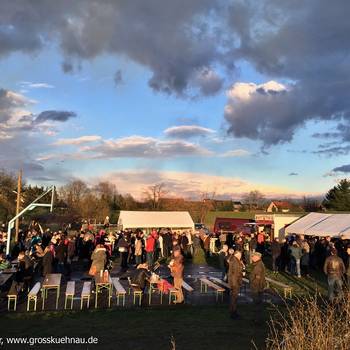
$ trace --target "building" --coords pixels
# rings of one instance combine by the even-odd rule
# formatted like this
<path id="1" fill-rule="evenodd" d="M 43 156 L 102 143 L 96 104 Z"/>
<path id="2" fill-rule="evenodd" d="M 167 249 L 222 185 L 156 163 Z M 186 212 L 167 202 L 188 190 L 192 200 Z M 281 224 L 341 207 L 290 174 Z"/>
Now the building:
<path id="1" fill-rule="evenodd" d="M 285 230 L 287 226 L 299 219 L 303 214 L 302 213 L 298 214 L 255 214 L 255 221 L 259 231 L 263 230 L 270 235 L 270 239 L 279 238 L 281 241 L 286 235 Z"/>
<path id="2" fill-rule="evenodd" d="M 242 202 L 238 201 L 233 201 L 233 211 L 237 212 L 242 210 L 243 209 L 243 205 Z"/>
<path id="3" fill-rule="evenodd" d="M 303 210 L 298 206 L 293 204 L 293 203 L 286 201 L 272 201 L 267 208 L 267 212 L 270 213 L 286 213 L 295 211 L 299 211 Z"/>

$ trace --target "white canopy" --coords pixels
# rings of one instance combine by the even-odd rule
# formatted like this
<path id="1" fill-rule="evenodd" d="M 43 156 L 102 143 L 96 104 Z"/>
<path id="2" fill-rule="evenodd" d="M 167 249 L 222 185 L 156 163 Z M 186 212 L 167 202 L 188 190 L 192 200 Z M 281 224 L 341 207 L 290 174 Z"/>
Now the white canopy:
<path id="1" fill-rule="evenodd" d="M 194 223 L 190 215 L 187 211 L 120 211 L 120 215 L 118 221 L 118 226 L 123 229 L 144 228 L 161 228 L 194 229 Z"/>
<path id="2" fill-rule="evenodd" d="M 300 234 L 318 236 L 339 236 L 343 235 L 347 238 L 350 238 L 350 214 L 335 214 L 315 213 L 311 213 L 301 218 L 294 223 L 288 226 L 285 230 L 286 234 Z"/>

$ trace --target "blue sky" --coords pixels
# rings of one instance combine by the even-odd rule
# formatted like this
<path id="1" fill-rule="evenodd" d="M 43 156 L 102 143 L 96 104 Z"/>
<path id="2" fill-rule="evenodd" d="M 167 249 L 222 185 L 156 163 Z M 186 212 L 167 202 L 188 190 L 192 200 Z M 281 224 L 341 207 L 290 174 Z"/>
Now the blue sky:
<path id="1" fill-rule="evenodd" d="M 42 184 L 51 183 L 62 184 L 74 178 L 81 178 L 92 184 L 100 180 L 107 180 L 116 184 L 120 192 L 128 192 L 140 198 L 143 188 L 158 182 L 164 182 L 173 196 L 195 197 L 204 192 L 214 192 L 218 197 L 239 198 L 249 191 L 257 189 L 270 197 L 320 196 L 340 178 L 345 177 L 348 171 L 336 170 L 348 163 L 348 140 L 344 132 L 347 127 L 348 105 L 341 100 L 342 96 L 334 89 L 335 108 L 329 101 L 321 111 L 325 95 L 329 96 L 328 90 L 314 91 L 308 77 L 321 68 L 314 62 L 309 68 L 290 55 L 284 68 L 263 61 L 273 51 L 285 55 L 288 51 L 281 42 L 283 38 L 266 36 L 263 41 L 271 46 L 269 52 L 262 51 L 257 37 L 254 42 L 255 50 L 248 51 L 243 44 L 245 25 L 239 21 L 231 27 L 233 37 L 240 37 L 240 43 L 227 49 L 225 60 L 219 55 L 202 62 L 201 54 L 190 56 L 197 48 L 197 42 L 181 38 L 182 30 L 175 37 L 176 43 L 182 40 L 189 54 L 181 56 L 155 42 L 155 46 L 160 48 L 159 57 L 151 52 L 146 54 L 124 42 L 122 48 L 110 49 L 119 40 L 101 29 L 99 40 L 108 42 L 107 48 L 92 48 L 80 37 L 68 45 L 64 28 L 53 28 L 61 34 L 31 50 L 23 44 L 27 34 L 20 31 L 24 23 L 18 23 L 13 8 L 7 9 L 6 2 L 0 6 L 9 13 L 7 26 L 0 27 L 0 40 L 10 39 L 10 48 L 0 54 L 0 110 L 2 125 L 0 129 L 0 159 L 4 167 L 12 171 L 22 166 L 29 181 Z M 87 3 L 80 3 L 71 13 L 62 10 L 61 16 L 76 28 L 78 24 L 94 33 L 99 31 L 82 14 Z M 197 12 L 206 11 L 194 0 L 192 9 L 178 14 L 177 26 L 192 25 Z M 52 37 L 51 29 L 44 23 L 34 28 L 32 35 Z M 134 29 L 129 38 L 150 49 L 143 36 Z M 242 19 L 245 13 L 233 0 L 231 11 Z M 150 16 L 156 20 L 159 13 L 153 13 L 152 5 L 163 11 L 162 5 L 156 1 L 149 5 Z M 340 84 L 335 67 L 330 73 L 334 84 Z M 286 15 L 286 26 L 295 14 L 291 8 Z M 310 55 L 305 48 L 300 48 L 300 58 Z M 312 5 L 305 5 L 305 14 L 311 16 Z M 18 26 L 19 33 L 11 39 L 11 31 Z M 292 64 L 301 66 L 297 73 L 290 68 Z M 41 112 L 51 111 L 48 117 L 40 118 Z M 62 68 L 62 61 L 70 67 L 65 72 Z M 194 65 L 192 71 L 180 65 Z M 227 64 L 228 59 L 234 61 L 234 68 Z M 211 33 L 204 31 L 204 37 L 211 38 Z M 299 47 L 292 38 L 289 45 Z M 137 16 L 132 25 L 138 28 Z M 113 24 L 117 19 L 106 17 Z M 128 15 L 133 8 L 124 10 Z M 257 15 L 250 9 L 252 18 Z M 64 112 L 72 113 L 64 118 Z M 140 22 L 148 20 L 142 17 Z"/>

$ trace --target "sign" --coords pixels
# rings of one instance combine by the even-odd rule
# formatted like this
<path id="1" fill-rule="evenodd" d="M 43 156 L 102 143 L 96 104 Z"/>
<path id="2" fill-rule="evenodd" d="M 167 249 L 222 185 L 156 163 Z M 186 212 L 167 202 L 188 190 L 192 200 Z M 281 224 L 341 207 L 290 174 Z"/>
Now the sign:
<path id="1" fill-rule="evenodd" d="M 257 224 L 261 224 L 272 225 L 274 222 L 274 215 L 268 214 L 256 214 L 255 216 L 255 220 Z"/>

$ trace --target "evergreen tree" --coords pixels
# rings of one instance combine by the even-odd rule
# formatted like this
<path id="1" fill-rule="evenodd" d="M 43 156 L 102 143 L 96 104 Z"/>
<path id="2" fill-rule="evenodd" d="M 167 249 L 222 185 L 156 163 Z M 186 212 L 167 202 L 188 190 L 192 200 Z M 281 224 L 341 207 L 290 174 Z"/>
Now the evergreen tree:
<path id="1" fill-rule="evenodd" d="M 323 204 L 327 209 L 341 211 L 350 211 L 350 180 L 346 179 L 342 179 L 339 184 L 330 189 L 326 195 Z"/>

